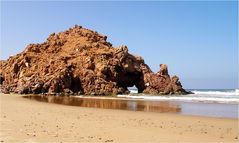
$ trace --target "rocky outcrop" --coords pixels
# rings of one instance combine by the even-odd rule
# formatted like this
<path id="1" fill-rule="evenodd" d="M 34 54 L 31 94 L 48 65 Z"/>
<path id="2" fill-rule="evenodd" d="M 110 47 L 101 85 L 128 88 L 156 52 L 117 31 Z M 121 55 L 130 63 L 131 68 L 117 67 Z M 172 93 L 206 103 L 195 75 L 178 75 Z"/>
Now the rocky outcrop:
<path id="1" fill-rule="evenodd" d="M 137 86 L 139 93 L 160 94 L 188 94 L 183 88 L 177 76 L 170 77 L 168 73 L 168 69 L 167 65 L 163 64 L 160 65 L 160 71 L 154 74 L 149 67 L 144 62 L 143 58 L 129 53 L 127 46 L 123 45 L 117 48 L 113 47 L 111 43 L 107 42 L 107 37 L 91 30 L 83 28 L 80 26 L 76 26 L 63 32 L 51 34 L 43 44 L 29 44 L 23 52 L 11 57 L 6 61 L 1 61 L 0 79 L 1 89 L 0 87 L 1 92 L 7 93 L 11 92 L 23 94 L 38 94 L 42 93 L 51 94 L 74 94 L 97 95 L 108 95 L 125 94 L 129 93 L 127 87 Z"/>

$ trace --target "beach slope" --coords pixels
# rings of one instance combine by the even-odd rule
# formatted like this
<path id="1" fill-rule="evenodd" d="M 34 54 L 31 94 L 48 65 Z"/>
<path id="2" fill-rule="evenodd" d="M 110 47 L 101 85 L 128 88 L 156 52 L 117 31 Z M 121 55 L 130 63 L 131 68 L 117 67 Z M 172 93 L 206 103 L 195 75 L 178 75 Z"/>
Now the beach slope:
<path id="1" fill-rule="evenodd" d="M 45 103 L 29 100 L 17 95 L 9 95 L 1 94 L 0 97 L 1 112 L 0 121 L 0 141 L 3 142 L 118 142 L 122 143 L 133 142 L 141 143 L 150 142 L 212 142 L 238 142 L 238 119 L 211 118 L 207 117 L 187 116 L 172 114 L 162 113 L 140 112 L 117 110 L 89 108 L 62 105 Z"/>

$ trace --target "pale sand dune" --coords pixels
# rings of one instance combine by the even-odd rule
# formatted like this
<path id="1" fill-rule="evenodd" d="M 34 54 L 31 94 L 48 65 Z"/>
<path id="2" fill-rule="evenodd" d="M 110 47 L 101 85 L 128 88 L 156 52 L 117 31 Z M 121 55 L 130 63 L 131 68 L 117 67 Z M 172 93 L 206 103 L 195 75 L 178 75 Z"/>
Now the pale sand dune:
<path id="1" fill-rule="evenodd" d="M 227 119 L 186 116 L 171 114 L 144 112 L 140 112 L 117 110 L 90 108 L 68 106 L 38 102 L 25 99 L 17 95 L 6 95 L 0 94 L 1 113 L 0 120 L 1 120 L 0 139 L 1 142 L 77 142 L 117 142 L 122 143 L 127 142 L 131 143 L 160 142 L 213 142 L 238 142 L 238 119 Z"/>

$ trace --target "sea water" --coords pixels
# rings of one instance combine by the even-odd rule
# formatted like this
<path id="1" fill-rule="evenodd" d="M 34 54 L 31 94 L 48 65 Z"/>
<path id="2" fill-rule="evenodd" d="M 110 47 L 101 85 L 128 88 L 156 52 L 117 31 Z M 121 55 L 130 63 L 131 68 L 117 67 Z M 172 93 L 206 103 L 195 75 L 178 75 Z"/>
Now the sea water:
<path id="1" fill-rule="evenodd" d="M 107 97 L 69 96 L 53 96 L 37 95 L 23 96 L 26 98 L 44 102 L 60 104 L 73 106 L 86 107 L 100 108 L 109 109 L 117 109 L 135 111 L 153 112 L 166 113 L 170 113 L 186 115 L 205 116 L 209 117 L 230 118 L 238 118 L 239 96 L 237 90 L 228 89 L 222 90 L 194 90 L 196 89 L 189 90 L 196 94 L 182 95 L 162 95 L 158 96 L 145 94 L 138 94 L 136 89 L 130 89 L 131 93 L 130 95 L 118 95 L 118 98 L 112 97 Z"/>
<path id="2" fill-rule="evenodd" d="M 181 109 L 180 114 L 191 115 L 207 116 L 212 117 L 239 118 L 239 89 L 188 89 L 188 91 L 191 91 L 195 94 L 181 95 L 162 95 L 158 96 L 145 94 L 138 94 L 138 93 L 137 89 L 133 88 L 130 89 L 131 94 L 129 95 L 118 95 L 118 97 L 121 97 L 133 99 L 139 99 L 151 101 L 166 101 L 174 103 L 179 103 Z"/>
<path id="3" fill-rule="evenodd" d="M 162 95 L 158 96 L 145 94 L 136 94 L 138 93 L 137 89 L 131 88 L 130 90 L 131 94 L 129 95 L 118 95 L 118 97 L 130 98 L 137 99 L 153 100 L 164 101 L 174 101 L 193 102 L 214 103 L 218 103 L 235 104 L 239 104 L 239 90 L 237 89 L 187 89 L 195 94 L 181 95 Z"/>

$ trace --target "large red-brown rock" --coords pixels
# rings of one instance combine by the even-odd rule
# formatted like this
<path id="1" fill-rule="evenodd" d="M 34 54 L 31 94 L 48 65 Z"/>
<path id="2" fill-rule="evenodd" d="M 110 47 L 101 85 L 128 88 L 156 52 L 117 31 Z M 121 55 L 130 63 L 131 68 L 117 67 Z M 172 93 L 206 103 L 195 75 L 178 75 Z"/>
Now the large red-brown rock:
<path id="1" fill-rule="evenodd" d="M 80 26 L 76 26 L 63 32 L 51 34 L 43 44 L 29 44 L 23 52 L 11 57 L 6 61 L 0 61 L 0 76 L 1 92 L 7 93 L 11 92 L 25 94 L 33 93 L 38 94 L 42 93 L 55 94 L 59 93 L 70 94 L 101 95 L 112 95 L 129 93 L 127 87 L 137 86 L 139 92 L 154 94 L 185 94 L 187 93 L 182 87 L 177 76 L 170 77 L 168 73 L 168 67 L 164 64 L 160 64 L 160 71 L 157 73 L 153 73 L 149 67 L 144 62 L 143 58 L 129 53 L 127 46 L 122 45 L 117 48 L 113 47 L 112 44 L 106 41 L 107 37 L 91 30 L 83 28 Z"/>

